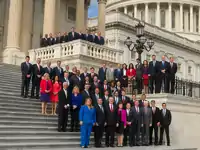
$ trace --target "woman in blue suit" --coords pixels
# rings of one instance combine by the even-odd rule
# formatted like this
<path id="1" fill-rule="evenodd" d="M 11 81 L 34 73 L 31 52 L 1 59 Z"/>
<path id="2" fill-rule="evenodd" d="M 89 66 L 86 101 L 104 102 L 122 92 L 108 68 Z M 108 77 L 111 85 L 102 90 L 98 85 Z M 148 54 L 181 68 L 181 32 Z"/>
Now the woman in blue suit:
<path id="1" fill-rule="evenodd" d="M 89 144 L 89 139 L 91 134 L 92 128 L 95 125 L 96 121 L 96 111 L 94 107 L 92 105 L 92 100 L 89 98 L 87 98 L 85 102 L 85 105 L 81 106 L 80 112 L 79 113 L 79 117 L 81 128 L 81 147 L 83 148 L 87 148 Z"/>

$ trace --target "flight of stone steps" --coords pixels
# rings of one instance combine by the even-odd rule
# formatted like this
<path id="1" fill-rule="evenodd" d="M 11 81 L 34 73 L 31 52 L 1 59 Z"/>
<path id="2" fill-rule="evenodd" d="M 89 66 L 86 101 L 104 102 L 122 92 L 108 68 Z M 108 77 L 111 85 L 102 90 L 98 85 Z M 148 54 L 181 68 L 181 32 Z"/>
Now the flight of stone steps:
<path id="1" fill-rule="evenodd" d="M 20 71 L 20 67 L 9 65 L 4 64 L 0 63 L 0 149 L 5 150 L 23 150 L 38 149 L 36 150 L 43 149 L 57 149 L 55 150 L 71 148 L 70 149 L 79 147 L 80 139 L 80 132 L 75 132 L 57 133 L 57 116 L 50 116 L 52 115 L 45 116 L 40 114 L 41 109 L 40 101 L 35 99 L 28 99 L 30 98 L 25 99 L 20 97 L 21 75 Z M 148 150 L 152 149 L 178 149 L 176 148 L 161 146 L 157 147 L 148 147 Z M 93 145 L 93 134 L 91 137 L 91 145 Z M 49 114 L 51 109 L 50 104 L 48 108 Z M 130 148 L 133 150 L 138 148 Z M 127 147 L 122 149 L 128 149 Z"/>

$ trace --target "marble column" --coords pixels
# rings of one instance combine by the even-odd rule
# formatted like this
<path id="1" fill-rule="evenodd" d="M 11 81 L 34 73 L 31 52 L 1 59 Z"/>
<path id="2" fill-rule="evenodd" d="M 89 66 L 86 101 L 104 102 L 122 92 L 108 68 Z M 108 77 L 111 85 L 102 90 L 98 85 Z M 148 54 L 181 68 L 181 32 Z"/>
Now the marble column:
<path id="1" fill-rule="evenodd" d="M 199 18 L 198 23 L 198 31 L 200 34 L 200 6 L 199 8 L 199 16 L 198 20 Z"/>
<path id="2" fill-rule="evenodd" d="M 138 4 L 134 5 L 134 18 L 137 18 L 137 5 Z"/>
<path id="3" fill-rule="evenodd" d="M 148 22 L 149 17 L 148 16 L 149 12 L 148 3 L 146 3 L 145 6 L 145 22 Z"/>
<path id="4" fill-rule="evenodd" d="M 187 32 L 188 32 L 189 28 L 188 24 L 190 23 L 188 23 L 189 17 L 189 12 L 188 11 L 184 11 L 184 31 Z"/>
<path id="5" fill-rule="evenodd" d="M 88 6 L 89 5 L 85 4 L 85 30 L 88 26 Z"/>
<path id="6" fill-rule="evenodd" d="M 157 3 L 156 16 L 156 26 L 160 27 L 160 3 Z"/>
<path id="7" fill-rule="evenodd" d="M 106 4 L 107 0 L 98 0 L 98 29 L 101 33 L 101 34 L 104 38 L 105 34 L 105 21 L 106 9 L 105 11 L 106 7 Z"/>
<path id="8" fill-rule="evenodd" d="M 183 4 L 180 4 L 180 19 L 179 17 L 180 21 L 179 20 L 180 24 L 179 22 L 180 27 L 179 25 L 180 30 L 179 28 L 180 32 L 183 32 Z"/>
<path id="9" fill-rule="evenodd" d="M 33 7 L 34 5 L 33 0 L 23 0 L 22 18 L 21 35 L 21 41 L 20 45 L 21 51 L 25 52 L 26 56 L 28 54 L 28 50 L 30 50 L 32 46 L 32 37 L 33 21 Z"/>
<path id="10" fill-rule="evenodd" d="M 22 8 L 22 0 L 11 0 L 10 2 L 9 13 L 8 30 L 7 39 L 7 43 L 6 50 L 15 50 L 19 51 L 20 45 L 20 30 L 21 24 Z"/>
<path id="11" fill-rule="evenodd" d="M 172 28 L 172 4 L 170 3 L 168 3 L 168 29 L 171 30 Z"/>
<path id="12" fill-rule="evenodd" d="M 56 29 L 55 25 L 56 21 L 55 23 L 56 19 L 56 0 L 45 0 L 44 9 L 44 16 L 43 31 L 43 37 L 46 34 L 52 33 L 55 34 L 55 29 Z"/>
<path id="13" fill-rule="evenodd" d="M 124 14 L 127 14 L 128 12 L 127 6 L 125 7 L 124 8 Z"/>
<path id="14" fill-rule="evenodd" d="M 85 1 L 83 0 L 76 0 L 76 31 L 78 32 L 83 31 L 81 32 L 85 31 Z"/>
<path id="15" fill-rule="evenodd" d="M 190 5 L 190 32 L 193 32 L 193 7 L 194 6 Z"/>

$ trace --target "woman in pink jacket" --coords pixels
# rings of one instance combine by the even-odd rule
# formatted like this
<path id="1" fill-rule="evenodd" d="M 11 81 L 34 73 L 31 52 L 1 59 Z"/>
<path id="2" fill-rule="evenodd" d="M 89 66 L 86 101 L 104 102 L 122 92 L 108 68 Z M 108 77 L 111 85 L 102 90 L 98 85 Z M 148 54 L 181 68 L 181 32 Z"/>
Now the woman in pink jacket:
<path id="1" fill-rule="evenodd" d="M 127 121 L 126 116 L 127 116 L 126 114 L 126 110 L 123 109 L 123 103 L 121 102 L 118 103 L 117 118 L 117 126 L 116 124 L 117 128 L 117 131 L 116 131 L 118 134 L 118 147 L 122 147 L 123 145 L 123 136 L 124 130 L 126 127 L 126 119 Z"/>

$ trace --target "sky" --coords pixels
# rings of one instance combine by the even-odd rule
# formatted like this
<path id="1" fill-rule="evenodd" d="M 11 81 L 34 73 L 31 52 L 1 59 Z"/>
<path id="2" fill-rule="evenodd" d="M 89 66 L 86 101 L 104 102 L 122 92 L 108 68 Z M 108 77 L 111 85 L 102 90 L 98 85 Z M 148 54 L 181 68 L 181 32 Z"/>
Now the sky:
<path id="1" fill-rule="evenodd" d="M 89 18 L 98 16 L 98 4 L 97 0 L 91 0 L 91 2 L 90 6 L 88 10 L 88 16 Z"/>

